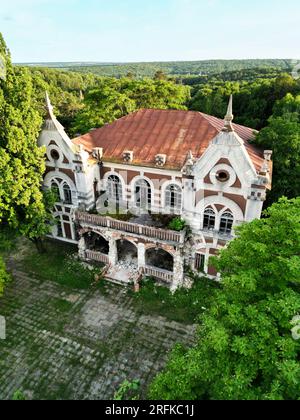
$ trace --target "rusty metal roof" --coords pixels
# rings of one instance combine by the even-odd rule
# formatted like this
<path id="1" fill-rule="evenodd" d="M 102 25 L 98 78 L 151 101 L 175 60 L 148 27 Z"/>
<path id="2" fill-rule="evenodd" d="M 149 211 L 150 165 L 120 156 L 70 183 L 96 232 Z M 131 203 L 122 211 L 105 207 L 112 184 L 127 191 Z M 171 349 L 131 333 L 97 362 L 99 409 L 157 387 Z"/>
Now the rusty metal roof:
<path id="1" fill-rule="evenodd" d="M 91 152 L 93 148 L 99 147 L 103 148 L 103 158 L 104 162 L 124 163 L 123 156 L 124 151 L 133 151 L 133 165 L 152 167 L 156 166 L 155 159 L 156 155 L 161 154 L 167 155 L 167 161 L 164 168 L 179 170 L 184 166 L 189 151 L 192 151 L 195 158 L 199 158 L 204 154 L 210 143 L 224 127 L 224 121 L 215 117 L 192 111 L 163 110 L 143 109 L 120 119 L 99 129 L 95 129 L 84 135 L 73 139 L 74 144 L 81 144 L 87 151 Z M 254 134 L 253 129 L 233 124 L 235 130 L 245 143 L 246 148 L 257 170 L 263 165 L 263 152 L 249 143 Z"/>

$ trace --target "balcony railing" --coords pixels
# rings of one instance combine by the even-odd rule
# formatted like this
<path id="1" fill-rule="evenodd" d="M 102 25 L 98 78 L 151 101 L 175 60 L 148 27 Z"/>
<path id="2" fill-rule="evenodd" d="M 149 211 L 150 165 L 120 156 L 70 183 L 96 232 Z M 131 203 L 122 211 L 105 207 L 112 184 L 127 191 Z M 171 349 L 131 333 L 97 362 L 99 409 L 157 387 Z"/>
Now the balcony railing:
<path id="1" fill-rule="evenodd" d="M 183 244 L 185 239 L 185 231 L 179 232 L 156 228 L 138 224 L 120 221 L 108 217 L 96 215 L 92 215 L 87 213 L 80 212 L 76 212 L 76 220 L 85 223 L 90 224 L 120 231 L 140 236 L 145 236 L 149 238 L 170 242 L 178 244 Z"/>
<path id="2" fill-rule="evenodd" d="M 161 280 L 168 283 L 172 283 L 173 282 L 174 274 L 171 272 L 157 268 L 149 266 L 145 266 L 143 269 L 145 275 L 153 277 Z"/>
<path id="3" fill-rule="evenodd" d="M 105 264 L 109 264 L 109 259 L 108 255 L 103 254 L 99 252 L 88 250 L 86 252 L 86 257 L 88 260 L 100 262 Z"/>

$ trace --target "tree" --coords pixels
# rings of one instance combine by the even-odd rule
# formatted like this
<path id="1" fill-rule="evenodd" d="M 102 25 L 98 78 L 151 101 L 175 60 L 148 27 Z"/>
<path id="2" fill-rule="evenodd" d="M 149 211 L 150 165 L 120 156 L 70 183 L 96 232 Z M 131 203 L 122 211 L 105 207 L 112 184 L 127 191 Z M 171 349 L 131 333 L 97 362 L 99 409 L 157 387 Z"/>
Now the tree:
<path id="1" fill-rule="evenodd" d="M 273 150 L 273 160 L 274 164 L 273 179 L 273 188 L 269 195 L 269 203 L 276 201 L 283 196 L 291 198 L 300 196 L 300 185 L 299 181 L 300 173 L 300 96 L 295 96 L 288 94 L 285 98 L 277 102 L 274 108 L 274 114 L 269 120 L 269 125 L 261 131 L 256 141 L 258 145 L 265 147 L 263 148 Z"/>
<path id="2" fill-rule="evenodd" d="M 0 297 L 2 296 L 4 289 L 5 284 L 9 281 L 10 277 L 6 270 L 5 264 L 2 258 L 0 256 Z"/>
<path id="3" fill-rule="evenodd" d="M 10 54 L 0 33 L 0 52 L 6 62 L 6 79 L 0 79 L 0 222 L 6 222 L 17 231 L 31 239 L 40 238 L 47 230 L 48 221 L 44 198 L 41 187 L 45 166 L 45 150 L 37 146 L 37 141 L 42 121 L 41 117 L 34 108 L 32 79 L 28 70 L 19 68 L 17 76 L 11 64 Z"/>
<path id="4" fill-rule="evenodd" d="M 83 110 L 77 114 L 72 130 L 74 134 L 87 132 L 92 128 L 97 128 L 102 126 L 106 123 L 110 123 L 130 113 L 143 108 L 162 109 L 186 109 L 185 104 L 190 96 L 190 88 L 186 86 L 178 85 L 170 81 L 146 79 L 141 80 L 126 78 L 118 80 L 116 79 L 104 78 L 94 88 L 89 90 L 85 97 L 85 106 Z"/>
<path id="5" fill-rule="evenodd" d="M 222 275 L 222 287 L 208 311 L 200 319 L 200 325 L 197 335 L 197 344 L 191 349 L 187 350 L 180 346 L 175 349 L 165 371 L 155 379 L 150 389 L 150 399 L 179 400 L 183 399 L 202 400 L 279 400 L 298 399 L 300 394 L 300 342 L 294 339 L 291 332 L 292 326 L 291 322 L 300 309 L 300 198 L 291 200 L 283 199 L 268 210 L 265 218 L 237 228 L 238 237 L 212 261 Z"/>

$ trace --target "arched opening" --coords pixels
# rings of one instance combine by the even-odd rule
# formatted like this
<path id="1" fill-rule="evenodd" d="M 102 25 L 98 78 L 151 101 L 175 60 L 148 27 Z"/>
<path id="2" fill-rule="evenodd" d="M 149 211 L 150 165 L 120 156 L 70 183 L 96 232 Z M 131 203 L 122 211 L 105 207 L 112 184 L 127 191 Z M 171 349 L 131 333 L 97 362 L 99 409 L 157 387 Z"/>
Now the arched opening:
<path id="1" fill-rule="evenodd" d="M 60 202 L 60 195 L 59 186 L 58 184 L 54 179 L 51 183 L 51 189 L 55 196 L 55 198 L 56 202 Z"/>
<path id="2" fill-rule="evenodd" d="M 165 197 L 165 205 L 169 210 L 174 212 L 179 211 L 181 211 L 182 205 L 182 190 L 180 186 L 176 185 L 170 185 L 166 188 Z"/>
<path id="3" fill-rule="evenodd" d="M 213 209 L 211 208 L 207 208 L 204 213 L 203 228 L 205 230 L 213 230 L 215 229 L 216 219 L 216 215 Z"/>
<path id="4" fill-rule="evenodd" d="M 161 248 L 151 248 L 146 251 L 146 264 L 147 266 L 151 266 L 164 270 L 171 272 L 173 272 L 174 268 L 174 259 L 172 255 L 166 251 Z"/>
<path id="5" fill-rule="evenodd" d="M 63 238 L 63 233 L 61 217 L 60 216 L 56 216 L 55 218 L 56 222 L 55 229 L 55 236 L 59 238 Z"/>
<path id="6" fill-rule="evenodd" d="M 67 204 L 71 205 L 72 203 L 72 194 L 71 189 L 67 183 L 64 183 L 63 188 L 64 203 Z"/>
<path id="7" fill-rule="evenodd" d="M 115 175 L 112 175 L 108 177 L 107 184 L 107 192 L 109 199 L 116 202 L 120 202 L 122 199 L 122 186 L 121 181 L 119 177 Z"/>
<path id="8" fill-rule="evenodd" d="M 234 218 L 231 212 L 226 212 L 221 216 L 220 225 L 220 233 L 226 235 L 231 235 L 233 227 L 234 222 Z"/>
<path id="9" fill-rule="evenodd" d="M 145 179 L 141 179 L 136 182 L 135 187 L 135 201 L 136 207 L 147 210 L 151 210 L 152 198 L 152 192 L 150 183 L 146 180 Z"/>
<path id="10" fill-rule="evenodd" d="M 86 242 L 86 246 L 88 250 L 98 252 L 107 255 L 109 254 L 109 242 L 103 237 L 101 235 L 94 232 L 89 232 L 84 235 L 84 237 Z"/>
<path id="11" fill-rule="evenodd" d="M 138 264 L 138 253 L 137 248 L 134 244 L 129 241 L 120 239 L 122 240 L 117 241 L 118 262 L 119 261 L 124 262 L 136 265 Z"/>

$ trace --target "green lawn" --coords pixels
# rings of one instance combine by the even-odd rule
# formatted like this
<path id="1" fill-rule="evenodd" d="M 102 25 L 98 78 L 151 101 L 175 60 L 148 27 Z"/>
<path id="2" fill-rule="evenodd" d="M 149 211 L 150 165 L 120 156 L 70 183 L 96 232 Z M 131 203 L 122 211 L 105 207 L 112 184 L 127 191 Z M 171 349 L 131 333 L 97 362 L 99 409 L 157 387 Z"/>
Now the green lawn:
<path id="1" fill-rule="evenodd" d="M 95 267 L 93 271 L 91 271 L 85 267 L 75 258 L 77 253 L 77 247 L 72 245 L 52 241 L 48 241 L 46 244 L 46 252 L 42 254 L 38 253 L 34 246 L 28 243 L 28 251 L 21 261 L 21 267 L 26 273 L 31 273 L 37 278 L 46 281 L 53 281 L 62 285 L 77 289 L 86 289 L 90 288 L 94 281 L 95 273 L 101 271 L 99 266 Z"/>
<path id="2" fill-rule="evenodd" d="M 34 245 L 28 241 L 25 242 L 25 253 L 24 250 L 24 241 L 22 240 L 23 251 L 21 257 L 19 255 L 17 264 L 19 269 L 29 274 L 42 281 L 53 281 L 63 286 L 75 289 L 88 289 L 97 288 L 104 296 L 113 287 L 118 287 L 102 280 L 95 285 L 95 274 L 101 272 L 101 266 L 95 266 L 92 271 L 85 267 L 76 259 L 77 251 L 76 246 L 54 241 L 47 241 L 45 245 L 46 247 L 46 252 L 42 254 L 38 253 Z M 139 293 L 134 293 L 131 288 L 127 289 L 127 294 L 132 298 L 134 306 L 138 314 L 145 315 L 154 315 L 162 316 L 170 320 L 188 324 L 194 323 L 199 315 L 208 308 L 218 287 L 218 284 L 210 280 L 203 278 L 195 279 L 194 287 L 190 290 L 179 290 L 173 296 L 167 288 L 156 285 L 154 281 L 147 279 L 143 281 L 141 289 Z M 56 302 L 61 312 L 68 311 L 68 307 L 64 303 Z M 18 254 L 19 245 L 17 245 L 17 249 L 11 252 Z"/>
<path id="3" fill-rule="evenodd" d="M 177 291 L 173 296 L 168 289 L 157 285 L 150 279 L 144 281 L 142 285 L 141 290 L 138 294 L 131 292 L 134 300 L 134 305 L 137 311 L 141 314 L 156 314 L 160 316 L 163 316 L 173 321 L 189 324 L 196 322 L 198 317 L 209 307 L 216 291 L 219 287 L 217 283 L 205 278 L 199 278 L 195 280 L 193 288 L 189 290 L 182 289 Z"/>

